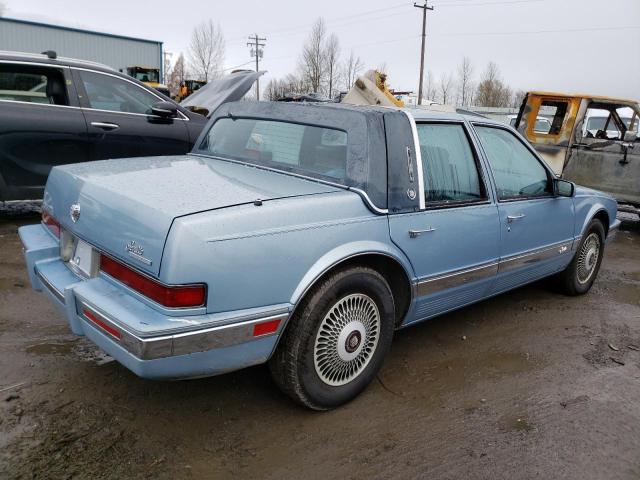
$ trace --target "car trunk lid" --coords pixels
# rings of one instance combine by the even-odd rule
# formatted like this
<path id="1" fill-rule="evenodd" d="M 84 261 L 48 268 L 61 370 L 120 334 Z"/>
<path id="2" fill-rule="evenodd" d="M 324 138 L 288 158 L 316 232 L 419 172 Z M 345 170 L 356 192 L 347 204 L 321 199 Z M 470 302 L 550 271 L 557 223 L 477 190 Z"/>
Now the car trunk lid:
<path id="1" fill-rule="evenodd" d="M 174 218 L 199 212 L 255 202 L 289 197 L 332 192 L 338 188 L 312 181 L 239 163 L 190 155 L 181 156 L 136 158 L 102 161 L 56 167 L 52 171 L 47 184 L 43 205 L 65 229 L 105 252 L 155 276 L 159 273 L 164 244 Z M 71 206 L 79 206 L 80 214 L 76 221 L 72 220 Z"/>

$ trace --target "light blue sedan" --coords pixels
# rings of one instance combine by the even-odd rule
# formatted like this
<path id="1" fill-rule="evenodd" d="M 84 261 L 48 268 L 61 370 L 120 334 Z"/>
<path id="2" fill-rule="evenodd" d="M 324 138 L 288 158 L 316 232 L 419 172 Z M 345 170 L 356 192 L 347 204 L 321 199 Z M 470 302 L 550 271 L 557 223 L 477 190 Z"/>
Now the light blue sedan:
<path id="1" fill-rule="evenodd" d="M 41 224 L 20 228 L 32 287 L 45 292 L 67 318 L 74 333 L 84 335 L 142 378 L 169 379 L 209 376 L 267 362 L 278 385 L 297 402 L 317 410 L 333 408 L 357 396 L 376 375 L 391 344 L 394 331 L 551 275 L 566 294 L 585 294 L 596 279 L 606 242 L 618 227 L 615 200 L 603 193 L 579 187 L 556 177 L 524 139 L 510 127 L 480 117 L 372 107 L 236 102 L 218 107 L 191 154 L 185 156 L 136 158 L 54 167 L 46 187 Z"/>

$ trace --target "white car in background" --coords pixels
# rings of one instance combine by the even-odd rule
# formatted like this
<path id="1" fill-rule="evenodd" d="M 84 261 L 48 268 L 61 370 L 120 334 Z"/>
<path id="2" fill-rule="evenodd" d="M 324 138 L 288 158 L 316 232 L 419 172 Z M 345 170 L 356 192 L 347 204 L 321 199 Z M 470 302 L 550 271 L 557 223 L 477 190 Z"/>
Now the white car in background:
<path id="1" fill-rule="evenodd" d="M 537 133 L 548 133 L 551 129 L 551 123 L 548 119 L 544 117 L 538 116 L 533 130 Z M 509 121 L 509 125 L 515 128 L 516 123 L 518 115 L 509 115 L 508 117 Z"/>

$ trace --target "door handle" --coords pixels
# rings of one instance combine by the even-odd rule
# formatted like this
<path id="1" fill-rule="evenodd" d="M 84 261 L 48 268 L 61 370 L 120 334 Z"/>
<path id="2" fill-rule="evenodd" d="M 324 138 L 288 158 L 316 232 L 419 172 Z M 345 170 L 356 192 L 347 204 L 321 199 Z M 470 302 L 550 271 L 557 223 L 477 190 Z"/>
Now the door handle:
<path id="1" fill-rule="evenodd" d="M 103 129 L 104 130 L 115 130 L 119 128 L 120 128 L 118 124 L 103 122 L 91 122 L 91 126 Z"/>
<path id="2" fill-rule="evenodd" d="M 525 217 L 527 215 L 523 214 L 518 214 L 516 215 L 511 215 L 507 216 L 507 221 L 508 223 L 512 223 L 513 221 L 521 219 Z"/>
<path id="3" fill-rule="evenodd" d="M 430 233 L 436 231 L 437 229 L 430 227 L 428 229 L 420 230 L 409 230 L 409 237 L 412 238 L 416 238 L 423 234 L 424 233 Z"/>

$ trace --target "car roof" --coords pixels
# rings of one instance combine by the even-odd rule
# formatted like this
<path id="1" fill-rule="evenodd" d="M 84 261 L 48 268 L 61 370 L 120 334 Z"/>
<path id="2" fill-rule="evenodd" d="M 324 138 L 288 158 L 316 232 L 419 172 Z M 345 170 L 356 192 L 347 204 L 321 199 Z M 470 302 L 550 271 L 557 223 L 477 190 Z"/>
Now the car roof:
<path id="1" fill-rule="evenodd" d="M 0 60 L 7 61 L 16 61 L 43 64 L 55 66 L 67 66 L 81 68 L 91 68 L 91 69 L 104 71 L 110 73 L 119 73 L 114 69 L 106 65 L 100 63 L 89 61 L 64 57 L 58 57 L 54 59 L 50 58 L 45 54 L 38 54 L 22 52 L 8 51 L 0 51 Z"/>
<path id="2" fill-rule="evenodd" d="M 462 121 L 466 120 L 472 122 L 479 122 L 487 124 L 491 124 L 500 126 L 504 126 L 504 123 L 473 112 L 461 110 L 457 112 L 446 112 L 422 108 L 402 108 L 412 115 L 416 121 Z"/>
<path id="3" fill-rule="evenodd" d="M 504 123 L 485 117 L 481 115 L 463 111 L 457 112 L 447 112 L 417 107 L 399 107 L 385 106 L 363 105 L 355 105 L 342 103 L 302 102 L 281 102 L 293 108 L 313 108 L 336 109 L 344 109 L 359 112 L 373 114 L 383 114 L 389 110 L 404 111 L 408 113 L 417 121 L 465 121 L 480 122 L 504 127 Z M 258 102 L 266 105 L 272 102 Z"/>
<path id="4" fill-rule="evenodd" d="M 594 95 L 579 93 L 574 94 L 570 93 L 566 93 L 542 91 L 531 91 L 527 93 L 530 95 L 544 97 L 573 98 L 580 99 L 584 99 L 604 102 L 609 103 L 618 103 L 627 104 L 638 105 L 638 101 L 633 100 L 613 97 Z"/>

